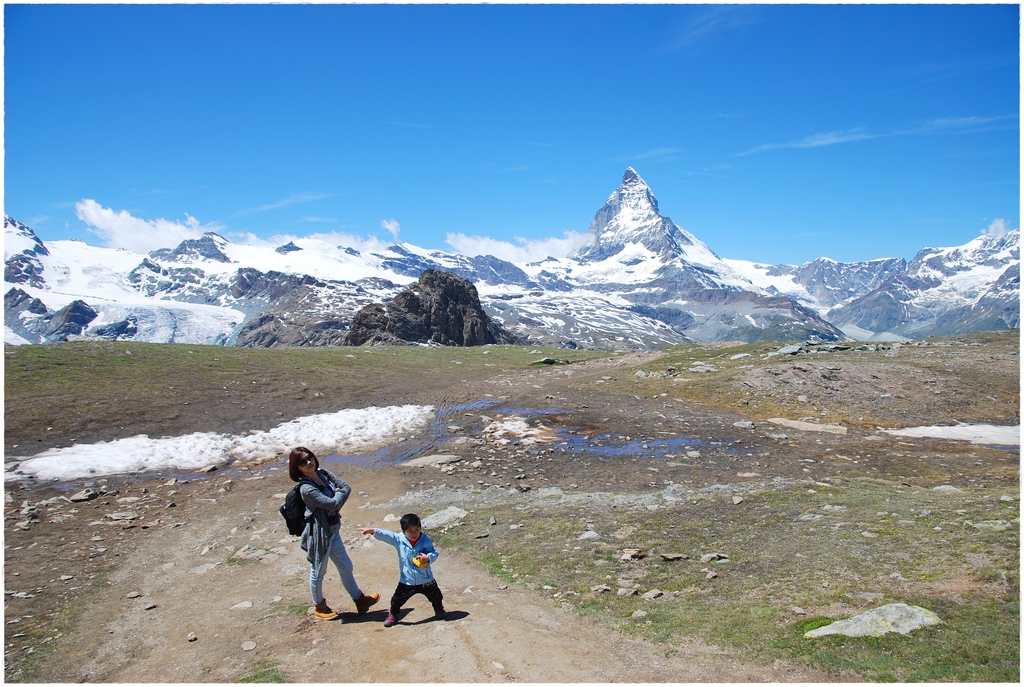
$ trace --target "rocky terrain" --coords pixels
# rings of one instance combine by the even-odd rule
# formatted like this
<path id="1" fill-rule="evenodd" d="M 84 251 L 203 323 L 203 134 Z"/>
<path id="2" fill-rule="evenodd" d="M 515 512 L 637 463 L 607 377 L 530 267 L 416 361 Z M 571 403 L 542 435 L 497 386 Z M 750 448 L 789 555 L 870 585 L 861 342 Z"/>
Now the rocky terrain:
<path id="1" fill-rule="evenodd" d="M 360 617 L 345 599 L 335 572 L 327 575 L 326 596 L 344 615 L 329 623 L 309 615 L 308 565 L 276 510 L 292 483 L 275 460 L 196 474 L 173 473 L 104 477 L 67 484 L 5 482 L 5 679 L 35 682 L 229 682 L 234 680 L 320 682 L 653 682 L 860 681 L 856 673 L 815 669 L 793 662 L 755 660 L 698 636 L 666 645 L 629 638 L 556 602 L 531 585 L 511 584 L 468 555 L 447 548 L 434 568 L 451 614 L 446 622 L 428 622 L 429 606 L 417 596 L 398 627 L 383 629 L 385 602 Z M 878 428 L 971 422 L 1019 426 L 1019 339 L 1012 331 L 861 350 L 745 352 L 707 346 L 699 361 L 655 351 L 451 377 L 447 384 L 380 374 L 369 401 L 392 399 L 436 405 L 447 437 L 433 452 L 458 459 L 433 466 L 326 463 L 354 487 L 342 514 L 344 535 L 362 588 L 389 597 L 397 576 L 393 550 L 356 534 L 357 526 L 397 528 L 391 517 L 413 509 L 425 516 L 455 504 L 470 512 L 494 499 L 530 509 L 553 492 L 581 500 L 616 494 L 624 509 L 658 507 L 669 493 L 681 498 L 724 489 L 739 495 L 774 489 L 773 485 L 864 478 L 919 487 L 981 488 L 1015 499 L 1019 493 L 1019 451 L 962 442 L 892 436 Z M 247 392 L 225 383 L 226 396 L 193 397 L 178 409 L 177 426 L 240 426 L 247 413 L 230 400 Z M 33 424 L 7 406 L 7 448 L 34 444 Z M 366 404 L 365 386 L 333 390 L 336 409 Z M 77 430 L 76 441 L 109 439 L 121 416 L 114 407 L 94 438 Z M 516 432 L 505 431 L 494 420 L 516 416 L 525 421 Z M 295 400 L 287 412 L 299 416 L 313 407 L 310 400 Z M 964 580 L 978 590 L 989 583 Z M 53 425 L 64 410 L 53 408 Z"/>

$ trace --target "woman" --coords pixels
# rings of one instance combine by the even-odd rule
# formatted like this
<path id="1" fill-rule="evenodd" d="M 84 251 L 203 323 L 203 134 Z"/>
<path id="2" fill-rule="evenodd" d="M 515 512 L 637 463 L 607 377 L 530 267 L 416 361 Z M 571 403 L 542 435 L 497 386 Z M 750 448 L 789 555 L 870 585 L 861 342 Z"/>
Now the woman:
<path id="1" fill-rule="evenodd" d="M 327 470 L 320 467 L 318 459 L 307 447 L 297 447 L 291 451 L 289 459 L 289 475 L 293 481 L 300 482 L 300 493 L 307 510 L 307 525 L 301 536 L 300 546 L 304 550 L 311 565 L 310 578 L 310 589 L 315 606 L 315 614 L 318 618 L 333 619 L 340 615 L 329 607 L 322 593 L 323 580 L 326 573 L 328 560 L 332 560 L 337 568 L 343 585 L 355 604 L 358 614 L 362 615 L 380 599 L 379 592 L 368 596 L 362 593 L 353 575 L 353 566 L 340 536 L 340 510 L 350 494 L 350 486 Z"/>

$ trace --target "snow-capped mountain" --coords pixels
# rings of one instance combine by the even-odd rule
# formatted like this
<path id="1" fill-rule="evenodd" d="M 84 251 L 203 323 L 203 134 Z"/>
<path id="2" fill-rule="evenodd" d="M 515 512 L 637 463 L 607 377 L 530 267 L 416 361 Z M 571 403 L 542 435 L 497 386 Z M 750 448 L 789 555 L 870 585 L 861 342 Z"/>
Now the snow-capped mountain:
<path id="1" fill-rule="evenodd" d="M 287 345 L 331 345 L 339 343 L 356 311 L 366 305 L 395 297 L 429 267 L 452 272 L 475 283 L 486 313 L 505 327 L 539 345 L 632 350 L 654 348 L 690 341 L 909 338 L 932 334 L 1019 326 L 1019 229 L 998 237 L 980 237 L 962 247 L 922 250 L 909 264 L 900 258 L 841 264 L 824 257 L 801 266 L 760 264 L 721 258 L 699 239 L 661 214 L 654 193 L 631 167 L 591 222 L 591 241 L 573 257 L 517 265 L 491 256 L 470 257 L 401 244 L 370 254 L 308 237 L 274 248 L 234 244 L 213 233 L 144 255 L 90 246 L 75 240 L 42 243 L 29 227 L 5 216 L 5 342 L 9 344 L 55 342 L 83 336 L 128 340 L 258 346 Z"/>

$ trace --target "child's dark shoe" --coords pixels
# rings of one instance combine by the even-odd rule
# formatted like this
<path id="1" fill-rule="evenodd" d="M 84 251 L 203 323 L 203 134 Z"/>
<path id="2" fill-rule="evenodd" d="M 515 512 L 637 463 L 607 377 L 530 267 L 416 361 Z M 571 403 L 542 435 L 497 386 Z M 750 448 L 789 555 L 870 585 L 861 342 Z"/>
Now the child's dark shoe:
<path id="1" fill-rule="evenodd" d="M 436 611 L 433 619 L 442 621 L 447 619 L 448 613 L 443 609 L 439 610 L 441 611 Z"/>
<path id="2" fill-rule="evenodd" d="M 390 612 L 384 621 L 384 627 L 390 627 L 394 626 L 397 622 L 395 616 Z"/>

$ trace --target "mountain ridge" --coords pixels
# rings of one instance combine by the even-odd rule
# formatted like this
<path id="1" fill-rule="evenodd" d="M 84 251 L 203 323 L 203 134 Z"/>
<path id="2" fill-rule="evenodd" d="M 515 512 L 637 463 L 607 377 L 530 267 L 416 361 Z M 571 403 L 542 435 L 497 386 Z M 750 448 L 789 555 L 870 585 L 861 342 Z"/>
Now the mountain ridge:
<path id="1" fill-rule="evenodd" d="M 272 248 L 235 244 L 213 232 L 143 255 L 117 249 L 96 248 L 75 240 L 43 243 L 27 225 L 5 215 L 5 343 L 42 343 L 85 337 L 230 345 L 333 345 L 341 341 L 357 310 L 390 300 L 414 283 L 426 269 L 450 272 L 475 284 L 486 313 L 498 324 L 536 345 L 642 351 L 687 342 L 782 340 L 887 340 L 1019 326 L 1019 228 L 998 236 L 980 236 L 962 246 L 923 249 L 910 261 L 892 257 L 846 264 L 822 257 L 802 265 L 769 265 L 719 257 L 708 245 L 661 213 L 654 193 L 635 169 L 628 167 L 619 186 L 593 216 L 589 242 L 570 257 L 515 264 L 492 256 L 467 256 L 398 243 L 378 251 L 363 252 L 310 237 Z"/>

